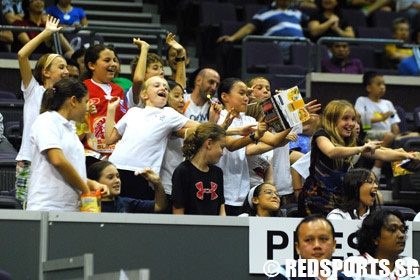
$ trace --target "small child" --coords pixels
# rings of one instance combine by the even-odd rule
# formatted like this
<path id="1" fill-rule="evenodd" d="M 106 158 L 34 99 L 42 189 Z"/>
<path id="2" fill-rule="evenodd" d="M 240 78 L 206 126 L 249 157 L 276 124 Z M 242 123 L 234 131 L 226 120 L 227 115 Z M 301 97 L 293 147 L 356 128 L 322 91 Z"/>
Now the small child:
<path id="1" fill-rule="evenodd" d="M 173 189 L 172 188 L 173 214 L 218 215 L 225 216 L 223 174 L 222 169 L 214 165 L 217 163 L 223 154 L 226 138 L 226 132 L 222 127 L 214 123 L 209 122 L 200 124 L 197 128 L 195 132 L 188 135 L 184 142 L 183 151 L 186 160 L 175 169 L 172 179 Z"/>
<path id="2" fill-rule="evenodd" d="M 355 108 L 362 116 L 362 125 L 365 126 L 371 123 L 371 129 L 366 132 L 365 140 L 372 140 L 383 141 L 382 146 L 385 147 L 392 147 L 396 135 L 400 133 L 398 124 L 400 119 L 391 101 L 381 98 L 385 95 L 386 89 L 385 81 L 382 76 L 373 71 L 367 71 L 363 77 L 363 84 L 367 93 L 367 96 L 362 96 L 358 97 L 355 104 Z M 376 160 L 372 169 L 372 170 L 379 181 L 381 174 L 382 161 Z"/>

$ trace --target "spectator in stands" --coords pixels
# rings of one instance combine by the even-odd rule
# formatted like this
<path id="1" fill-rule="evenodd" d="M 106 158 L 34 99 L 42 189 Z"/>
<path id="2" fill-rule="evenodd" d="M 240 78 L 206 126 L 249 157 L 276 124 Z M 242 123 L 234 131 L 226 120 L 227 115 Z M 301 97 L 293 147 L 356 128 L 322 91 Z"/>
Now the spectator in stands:
<path id="1" fill-rule="evenodd" d="M 420 74 L 420 54 L 417 54 L 418 58 L 414 55 L 415 51 L 413 48 L 413 56 L 410 56 L 404 59 L 399 63 L 398 68 L 398 73 L 399 75 L 408 76 L 419 76 Z M 419 45 L 420 43 L 420 29 L 417 29 L 412 32 L 412 42 L 415 44 Z"/>
<path id="2" fill-rule="evenodd" d="M 27 195 L 27 189 L 29 184 L 32 154 L 31 155 L 32 145 L 29 139 L 29 133 L 35 119 L 39 114 L 41 106 L 41 102 L 44 91 L 63 78 L 68 76 L 68 71 L 66 67 L 66 62 L 65 58 L 57 54 L 45 54 L 38 60 L 33 71 L 31 68 L 29 58 L 38 46 L 46 39 L 50 37 L 61 29 L 58 25 L 58 20 L 51 17 L 47 20 L 44 30 L 37 36 L 26 44 L 22 48 L 18 53 L 19 68 L 22 80 L 21 88 L 25 102 L 23 110 L 24 115 L 23 124 L 23 130 L 22 143 L 17 157 L 16 176 L 16 198 L 25 206 Z"/>
<path id="3" fill-rule="evenodd" d="M 87 171 L 87 177 L 102 184 L 107 185 L 110 191 L 110 195 L 102 198 L 101 201 L 101 212 L 135 213 L 147 213 L 162 212 L 166 207 L 166 196 L 159 175 L 149 168 L 144 169 L 136 175 L 140 175 L 153 184 L 155 192 L 154 200 L 142 200 L 125 197 L 121 197 L 120 194 L 122 183 L 117 169 L 114 164 L 109 161 L 99 161 L 90 166 Z"/>
<path id="4" fill-rule="evenodd" d="M 131 71 L 133 82 L 133 86 L 129 89 L 127 93 L 128 107 L 141 106 L 140 97 L 140 93 L 142 86 L 147 79 L 153 76 L 157 76 L 164 77 L 164 62 L 161 57 L 154 53 L 149 53 L 149 49 L 150 47 L 148 43 L 142 40 L 133 38 L 133 44 L 137 45 L 140 51 L 140 55 L 133 58 L 130 64 Z M 186 84 L 185 59 L 185 50 L 175 39 L 175 35 L 169 33 L 166 38 L 166 42 L 169 47 L 175 50 L 178 56 L 176 61 L 177 73 L 174 81 L 180 84 L 184 89 Z"/>
<path id="5" fill-rule="evenodd" d="M 189 133 L 185 139 L 182 149 L 186 160 L 179 165 L 175 170 L 172 177 L 172 183 L 173 185 L 171 198 L 173 202 L 173 214 L 215 215 L 225 216 L 224 178 L 222 169 L 216 165 L 223 154 L 223 150 L 226 144 L 226 131 L 220 126 L 214 123 L 207 122 L 198 125 L 193 133 Z"/>
<path id="6" fill-rule="evenodd" d="M 11 48 L 11 45 L 10 45 L 13 41 L 13 34 L 11 31 L 7 30 L 0 30 L 0 52 L 10 52 Z M 0 25 L 9 25 L 6 21 L 2 14 L 0 17 Z"/>
<path id="7" fill-rule="evenodd" d="M 218 38 L 216 42 L 232 42 L 242 40 L 245 36 L 253 34 L 255 35 L 274 36 L 304 37 L 301 23 L 307 20 L 306 16 L 298 10 L 290 10 L 291 0 L 276 0 L 276 5 L 272 7 L 271 6 L 263 9 L 253 16 L 252 21 L 241 28 L 232 35 L 224 35 Z M 290 43 L 286 42 L 282 42 L 283 50 L 283 58 L 287 61 L 289 57 L 289 50 Z"/>
<path id="8" fill-rule="evenodd" d="M 318 11 L 310 17 L 308 24 L 308 28 L 313 41 L 317 41 L 321 37 L 339 37 L 354 38 L 355 34 L 353 28 L 348 24 L 347 20 L 342 17 L 341 12 L 337 4 L 337 0 L 322 0 L 321 5 Z"/>
<path id="9" fill-rule="evenodd" d="M 331 260 L 331 259 L 336 247 L 335 230 L 332 223 L 324 216 L 314 214 L 302 219 L 296 228 L 295 233 L 295 247 L 300 259 L 314 259 L 319 262 L 324 259 Z M 268 279 L 275 280 L 321 279 L 334 279 L 349 280 L 353 278 L 347 277 L 340 272 L 327 278 L 320 275 L 313 277 L 287 277 L 285 267 L 281 266 L 279 275 Z M 298 264 L 297 271 L 302 271 L 301 268 Z"/>
<path id="10" fill-rule="evenodd" d="M 77 63 L 70 59 L 66 58 L 67 65 L 67 69 L 69 73 L 69 77 L 72 78 L 79 79 L 80 75 L 79 67 Z"/>
<path id="11" fill-rule="evenodd" d="M 189 84 L 193 91 L 189 94 L 184 94 L 184 99 L 185 103 L 184 110 L 184 116 L 192 120 L 198 121 L 199 123 L 210 121 L 217 122 L 218 118 L 217 112 L 221 110 L 220 105 L 216 101 L 215 93 L 217 92 L 220 82 L 220 76 L 218 72 L 211 68 L 199 68 L 189 77 Z"/>
<path id="12" fill-rule="evenodd" d="M 332 73 L 353 74 L 364 74 L 364 69 L 362 61 L 360 59 L 354 58 L 352 59 L 348 57 L 350 53 L 350 48 L 348 42 L 332 42 L 330 49 L 331 54 L 331 58 L 322 60 L 322 72 Z"/>
<path id="13" fill-rule="evenodd" d="M 410 26 L 408 21 L 404 17 L 400 17 L 393 20 L 391 28 L 392 34 L 393 39 L 401 40 L 404 43 L 410 43 Z M 392 68 L 397 68 L 398 64 L 404 59 L 408 57 L 413 56 L 413 52 L 411 48 L 404 48 L 398 47 L 393 44 L 391 45 L 386 45 L 385 48 L 386 55 L 391 64 Z"/>
<path id="14" fill-rule="evenodd" d="M 24 12 L 22 8 L 22 0 L 3 0 L 1 1 L 2 5 L 2 14 L 6 20 L 8 26 L 9 25 L 13 25 L 13 23 L 17 20 L 23 20 Z"/>
<path id="15" fill-rule="evenodd" d="M 3 116 L 0 112 L 0 152 L 11 152 L 16 153 L 16 151 L 12 144 L 10 143 L 4 134 Z"/>
<path id="16" fill-rule="evenodd" d="M 79 7 L 75 7 L 71 5 L 71 0 L 55 0 L 55 5 L 47 7 L 46 13 L 60 20 L 60 25 L 67 27 L 74 27 L 87 26 L 88 24 L 86 15 L 83 9 Z"/>
<path id="17" fill-rule="evenodd" d="M 125 184 L 121 194 L 123 196 L 144 199 L 153 199 L 154 195 L 148 186 L 148 182 L 143 177 L 134 176 L 134 172 L 150 167 L 159 175 L 163 157 L 167 144 L 168 139 L 173 132 L 180 137 L 184 137 L 185 130 L 194 128 L 199 124 L 186 118 L 177 112 L 172 108 L 166 107 L 169 90 L 169 86 L 165 79 L 158 76 L 154 76 L 145 81 L 141 94 L 142 101 L 145 106 L 144 108 L 134 107 L 129 110 L 126 115 L 115 124 L 115 113 L 120 104 L 119 98 L 109 100 L 105 129 L 106 144 L 113 144 L 118 141 L 112 154 L 109 159 L 117 166 L 122 180 Z"/>
<path id="18" fill-rule="evenodd" d="M 81 48 L 72 53 L 71 60 L 77 62 L 80 76 L 83 76 L 86 71 L 87 71 L 86 68 L 84 61 L 86 50 L 87 49 Z"/>
<path id="19" fill-rule="evenodd" d="M 356 232 L 357 243 L 356 247 L 360 254 L 359 256 L 352 256 L 345 261 L 351 263 L 365 263 L 368 267 L 372 267 L 382 260 L 390 275 L 384 276 L 384 267 L 368 270 L 369 275 L 356 276 L 352 277 L 357 280 L 366 279 L 399 279 L 404 280 L 415 279 L 419 279 L 418 273 L 414 273 L 419 269 L 418 265 L 418 261 L 410 257 L 406 257 L 399 255 L 404 251 L 406 243 L 408 226 L 407 226 L 403 216 L 398 210 L 381 209 L 376 211 L 368 216 L 363 220 L 362 225 Z M 406 274 L 414 272 L 413 278 Z M 401 271 L 406 272 L 402 275 L 397 276 Z M 396 264 L 397 259 L 400 263 L 397 268 Z M 399 270 L 404 267 L 406 270 Z"/>
<path id="20" fill-rule="evenodd" d="M 297 141 L 297 133 L 301 131 L 301 126 L 296 126 L 287 133 L 282 143 L 279 143 L 276 147 L 262 143 L 247 145 L 246 150 L 250 178 L 255 177 L 255 174 L 265 174 L 266 176 L 263 182 L 270 183 L 276 186 L 278 192 L 281 197 L 281 203 L 284 205 L 296 202 L 293 196 L 292 181 L 290 171 L 290 162 L 295 158 L 299 158 L 303 154 L 297 151 L 290 151 L 289 143 Z M 262 98 L 266 99 L 271 97 L 271 88 L 270 83 L 267 78 L 261 77 L 253 77 L 248 83 L 248 87 L 252 89 L 252 93 L 255 98 Z M 259 114 L 255 114 L 253 117 L 258 120 L 261 120 L 261 107 L 257 106 Z M 271 159 L 270 167 L 264 167 L 264 164 L 262 164 L 265 160 L 270 162 Z M 251 187 L 260 183 L 254 181 L 251 185 Z M 257 105 L 247 105 L 247 112 L 249 108 Z M 261 168 L 266 173 L 260 173 Z M 257 99 L 251 102 L 255 103 Z"/>
<path id="21" fill-rule="evenodd" d="M 414 156 L 406 152 L 397 150 L 387 149 L 380 149 L 382 142 L 372 141 L 363 144 L 357 141 L 357 136 L 354 130 L 356 123 L 356 112 L 352 104 L 345 100 L 333 100 L 326 106 L 322 115 L 322 129 L 316 132 L 313 136 L 312 140 L 310 174 L 303 186 L 303 190 L 300 192 L 298 204 L 301 215 L 308 215 L 314 213 L 321 213 L 326 215 L 340 204 L 342 200 L 342 180 L 344 175 L 357 161 L 360 155 L 376 160 L 389 161 L 393 161 L 414 158 Z"/>
<path id="22" fill-rule="evenodd" d="M 107 110 L 109 101 L 115 98 L 119 97 L 120 103 L 116 111 L 115 122 L 119 121 L 127 111 L 124 92 L 122 88 L 111 81 L 115 77 L 117 70 L 117 59 L 114 48 L 100 44 L 89 47 L 86 51 L 85 56 L 85 65 L 88 71 L 81 78 L 88 89 L 89 93 L 89 103 L 95 105 L 97 113 L 95 115 L 89 114 L 88 122 L 90 131 L 83 136 L 84 131 L 77 131 L 83 141 L 85 147 L 87 166 L 99 160 L 107 158 L 114 151 L 114 145 L 106 145 L 105 140 L 105 126 Z"/>
<path id="23" fill-rule="evenodd" d="M 167 48 L 166 57 L 166 64 L 170 67 L 171 71 L 171 75 L 165 78 L 168 80 L 179 81 L 184 82 L 182 83 L 177 82 L 185 89 L 186 87 L 186 76 L 185 69 L 182 69 L 182 63 L 179 63 L 183 61 L 184 61 L 185 67 L 184 68 L 188 67 L 189 63 L 189 58 L 185 48 L 180 49 L 176 46 L 177 48 L 170 46 Z M 178 69 L 181 65 L 181 71 L 178 71 Z M 170 40 L 174 40 L 174 37 L 173 39 Z"/>
<path id="24" fill-rule="evenodd" d="M 276 134 L 266 133 L 267 126 L 265 122 L 258 122 L 252 117 L 241 114 L 245 112 L 248 106 L 249 97 L 248 96 L 248 86 L 242 81 L 236 78 L 227 78 L 221 82 L 218 92 L 218 98 L 223 104 L 225 109 L 220 114 L 219 124 L 224 122 L 228 115 L 228 112 L 238 112 L 239 116 L 232 121 L 230 128 L 237 128 L 252 124 L 258 127 L 254 133 L 240 135 L 247 135 L 243 137 L 227 137 L 226 142 L 226 146 L 229 151 L 223 155 L 218 165 L 224 170 L 225 195 L 226 203 L 225 207 L 227 215 L 232 215 L 236 216 L 241 214 L 241 208 L 250 188 L 249 170 L 246 155 L 246 147 L 251 144 L 255 144 L 253 154 L 259 154 L 283 145 L 286 138 L 291 130 L 290 128 Z M 238 163 L 232 166 L 232 162 Z"/>
<path id="25" fill-rule="evenodd" d="M 266 183 L 262 183 L 251 188 L 243 204 L 241 217 L 247 216 L 270 217 L 276 217 L 281 216 L 280 207 L 280 197 L 275 186 L 271 184 Z"/>
<path id="26" fill-rule="evenodd" d="M 327 219 L 363 219 L 372 212 L 374 211 L 378 202 L 378 195 L 377 197 L 378 189 L 377 179 L 374 174 L 374 173 L 367 169 L 359 168 L 350 170 L 344 175 L 343 188 L 343 202 L 339 206 L 339 208 L 334 209 L 328 214 Z"/>
<path id="27" fill-rule="evenodd" d="M 362 114 L 362 123 L 365 118 L 369 118 L 371 126 L 371 129 L 366 132 L 365 140 L 377 141 L 381 141 L 383 147 L 392 147 L 396 135 L 400 133 L 398 122 L 399 124 L 401 121 L 392 102 L 382 98 L 385 94 L 386 90 L 385 82 L 382 76 L 373 71 L 367 71 L 363 77 L 363 83 L 367 96 L 362 96 L 358 97 L 355 103 L 355 109 Z M 381 169 L 383 162 L 379 160 L 376 160 L 372 169 L 372 170 L 379 181 L 381 174 Z"/>
<path id="28" fill-rule="evenodd" d="M 16 20 L 13 24 L 14 26 L 23 27 L 45 27 L 45 22 L 43 14 L 45 5 L 44 0 L 23 0 L 22 5 L 24 12 L 24 16 L 23 20 Z M 30 40 L 36 37 L 40 32 L 34 31 L 36 32 L 31 31 L 27 32 L 22 31 L 18 31 L 14 33 L 14 40 L 12 46 L 12 51 L 16 52 L 21 49 L 23 45 L 27 44 Z M 55 52 L 54 44 L 53 40 L 49 39 L 42 42 L 34 52 L 42 54 Z M 67 57 L 71 57 L 74 52 L 66 38 L 60 32 L 59 34 L 61 45 L 63 52 Z"/>
<path id="29" fill-rule="evenodd" d="M 35 120 L 31 128 L 30 140 L 33 145 L 32 150 L 32 168 L 28 197 L 27 210 L 44 211 L 80 211 L 80 194 L 88 194 L 92 191 L 101 190 L 102 195 L 109 195 L 109 190 L 107 186 L 86 178 L 85 157 L 83 147 L 75 132 L 74 122 L 81 122 L 84 117 L 89 96 L 86 86 L 80 81 L 69 78 L 64 78 L 54 84 L 52 88 L 46 90 L 42 99 L 41 113 Z"/>

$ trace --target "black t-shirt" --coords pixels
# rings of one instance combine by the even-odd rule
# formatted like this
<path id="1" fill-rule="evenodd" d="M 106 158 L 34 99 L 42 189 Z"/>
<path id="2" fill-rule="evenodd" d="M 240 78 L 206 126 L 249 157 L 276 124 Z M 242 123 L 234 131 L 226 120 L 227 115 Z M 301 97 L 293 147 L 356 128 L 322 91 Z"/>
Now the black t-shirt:
<path id="1" fill-rule="evenodd" d="M 172 177 L 172 193 L 171 198 L 174 204 L 179 207 L 183 207 L 185 214 L 208 215 L 219 215 L 220 206 L 225 203 L 223 183 L 223 173 L 220 167 L 209 165 L 209 172 L 203 172 L 196 168 L 191 162 L 187 160 L 181 163 L 175 170 Z"/>

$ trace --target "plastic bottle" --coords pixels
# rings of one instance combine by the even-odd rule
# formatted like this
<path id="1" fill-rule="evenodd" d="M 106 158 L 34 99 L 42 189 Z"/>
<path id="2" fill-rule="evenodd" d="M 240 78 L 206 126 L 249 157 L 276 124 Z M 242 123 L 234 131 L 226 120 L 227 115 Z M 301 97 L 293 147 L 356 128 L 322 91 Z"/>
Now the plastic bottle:
<path id="1" fill-rule="evenodd" d="M 100 190 L 96 190 L 98 191 L 92 191 L 88 194 L 81 194 L 81 202 L 82 206 L 80 211 L 83 212 L 101 212 L 101 194 Z"/>
<path id="2" fill-rule="evenodd" d="M 371 116 L 369 112 L 368 111 L 366 106 L 364 106 L 364 111 L 362 117 L 362 128 L 365 133 L 371 129 Z"/>

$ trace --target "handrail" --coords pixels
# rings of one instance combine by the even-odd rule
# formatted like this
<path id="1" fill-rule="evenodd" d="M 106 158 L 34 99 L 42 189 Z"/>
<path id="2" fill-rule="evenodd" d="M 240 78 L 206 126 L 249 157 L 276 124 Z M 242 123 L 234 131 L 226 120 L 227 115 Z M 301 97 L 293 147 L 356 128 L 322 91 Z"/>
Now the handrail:
<path id="1" fill-rule="evenodd" d="M 242 55 L 241 53 L 242 61 L 241 73 L 242 79 L 247 76 L 247 69 L 246 64 L 247 66 L 246 55 L 247 51 L 246 42 L 249 41 L 274 41 L 295 42 L 299 42 L 304 43 L 308 45 L 312 43 L 311 42 L 308 38 L 297 37 L 283 36 L 265 36 L 253 35 L 249 35 L 244 38 L 242 42 Z M 308 69 L 311 69 L 312 65 L 311 66 L 311 61 L 312 60 L 308 59 Z M 310 48 L 308 48 L 308 57 L 310 57 Z"/>
<path id="2" fill-rule="evenodd" d="M 76 33 L 80 31 L 90 31 L 90 43 L 93 44 L 96 33 L 104 33 L 106 32 L 120 34 L 137 34 L 133 37 L 139 36 L 139 34 L 146 35 L 156 35 L 158 39 L 157 44 L 158 49 L 157 50 L 159 56 L 162 56 L 164 44 L 167 34 L 169 34 L 169 31 L 165 29 L 151 28 L 130 28 L 108 27 L 103 27 L 86 26 L 82 27 L 65 27 L 60 30 L 61 33 L 67 33 L 72 34 Z M 20 31 L 27 32 L 42 32 L 44 29 L 44 27 L 22 27 L 7 25 L 0 25 L 0 30 Z M 58 37 L 55 32 L 54 42 L 57 53 L 62 54 L 60 41 L 59 36 Z"/>
<path id="3" fill-rule="evenodd" d="M 317 48 L 316 49 L 316 60 L 317 66 L 316 68 L 317 72 L 321 72 L 321 45 L 325 43 L 332 42 L 344 42 L 356 44 L 357 43 L 368 43 L 381 45 L 392 44 L 396 45 L 400 47 L 409 48 L 413 46 L 412 44 L 404 44 L 403 40 L 389 39 L 382 39 L 360 38 L 354 38 L 332 37 L 322 37 L 320 38 L 319 38 L 316 44 Z"/>

